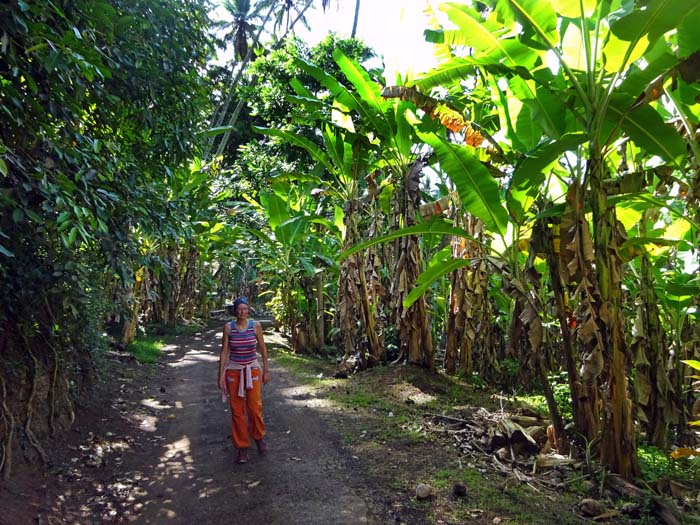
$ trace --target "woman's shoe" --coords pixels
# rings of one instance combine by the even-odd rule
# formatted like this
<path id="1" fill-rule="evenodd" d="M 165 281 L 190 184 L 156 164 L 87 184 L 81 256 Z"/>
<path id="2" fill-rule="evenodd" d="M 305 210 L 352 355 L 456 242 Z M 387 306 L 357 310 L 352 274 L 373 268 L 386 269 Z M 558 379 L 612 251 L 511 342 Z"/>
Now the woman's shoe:
<path id="1" fill-rule="evenodd" d="M 259 454 L 263 455 L 267 453 L 268 448 L 266 443 L 263 438 L 259 440 L 256 440 L 256 444 L 257 448 Z"/>
<path id="2" fill-rule="evenodd" d="M 247 449 L 238 449 L 237 457 L 236 462 L 239 464 L 243 464 L 248 462 L 248 453 Z"/>

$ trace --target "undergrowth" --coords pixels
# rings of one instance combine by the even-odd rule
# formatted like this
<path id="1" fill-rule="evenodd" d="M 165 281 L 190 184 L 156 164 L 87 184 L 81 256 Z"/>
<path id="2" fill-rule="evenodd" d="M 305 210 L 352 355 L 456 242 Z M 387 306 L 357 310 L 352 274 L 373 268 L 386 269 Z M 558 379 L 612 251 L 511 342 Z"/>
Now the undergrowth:
<path id="1" fill-rule="evenodd" d="M 160 358 L 162 354 L 162 350 L 165 345 L 164 337 L 165 339 L 181 335 L 194 335 L 202 331 L 202 327 L 195 324 L 189 325 L 177 324 L 179 325 L 149 324 L 141 328 L 136 338 L 132 343 L 128 345 L 126 350 L 134 356 L 140 364 L 149 364 L 156 363 Z"/>
<path id="2" fill-rule="evenodd" d="M 652 484 L 664 479 L 685 482 L 693 482 L 697 483 L 700 479 L 700 458 L 696 457 L 692 458 L 684 458 L 674 459 L 670 457 L 668 453 L 651 445 L 640 444 L 638 448 L 638 454 L 641 476 L 645 481 Z"/>
<path id="3" fill-rule="evenodd" d="M 544 396 L 519 392 L 511 398 L 496 394 L 466 378 L 453 378 L 409 367 L 377 367 L 340 380 L 333 378 L 334 364 L 318 357 L 292 354 L 279 345 L 273 345 L 272 354 L 275 360 L 289 370 L 300 384 L 313 386 L 318 396 L 324 396 L 339 407 L 343 424 L 338 424 L 343 445 L 350 447 L 357 457 L 390 457 L 397 464 L 372 467 L 373 471 L 382 472 L 392 490 L 412 494 L 417 480 L 427 481 L 441 495 L 430 502 L 410 500 L 405 506 L 425 513 L 426 523 L 436 516 L 448 517 L 447 523 L 486 523 L 506 521 L 510 524 L 575 524 L 587 522 L 573 511 L 578 501 L 589 494 L 591 489 L 584 481 L 585 476 L 574 475 L 570 480 L 569 490 L 550 494 L 542 494 L 510 476 L 501 476 L 482 467 L 458 453 L 438 467 L 427 450 L 440 444 L 453 444 L 453 436 L 431 430 L 425 418 L 436 414 L 461 419 L 469 419 L 469 415 L 477 406 L 494 412 L 506 400 L 521 409 L 523 402 L 548 418 L 548 409 Z M 671 480 L 689 483 L 700 479 L 700 460 L 673 460 L 668 454 L 653 447 L 639 445 L 639 457 L 643 481 L 652 486 L 658 481 Z M 559 409 L 566 422 L 571 420 L 571 403 L 568 382 L 565 374 L 550 374 L 549 379 Z M 419 471 L 403 470 L 404 457 L 424 464 Z M 640 523 L 651 523 L 659 517 L 644 507 Z M 464 485 L 467 495 L 463 498 L 454 497 L 451 490 L 455 483 Z M 629 523 L 628 516 L 620 515 L 618 523 Z"/>

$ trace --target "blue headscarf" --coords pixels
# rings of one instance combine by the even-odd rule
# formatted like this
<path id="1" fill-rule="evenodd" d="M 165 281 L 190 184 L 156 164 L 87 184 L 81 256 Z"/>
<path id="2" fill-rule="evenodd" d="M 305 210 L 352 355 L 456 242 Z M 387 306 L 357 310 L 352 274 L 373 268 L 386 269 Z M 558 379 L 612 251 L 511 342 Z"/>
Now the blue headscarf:
<path id="1" fill-rule="evenodd" d="M 233 304 L 233 310 L 234 314 L 237 314 L 237 309 L 239 305 L 244 304 L 248 305 L 249 303 L 246 297 L 242 296 L 236 299 Z"/>

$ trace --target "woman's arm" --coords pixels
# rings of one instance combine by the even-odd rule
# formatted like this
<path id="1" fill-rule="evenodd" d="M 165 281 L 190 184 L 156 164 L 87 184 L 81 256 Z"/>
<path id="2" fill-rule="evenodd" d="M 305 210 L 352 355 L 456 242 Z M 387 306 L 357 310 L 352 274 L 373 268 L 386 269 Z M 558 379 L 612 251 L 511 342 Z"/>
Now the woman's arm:
<path id="1" fill-rule="evenodd" d="M 218 382 L 219 388 L 226 393 L 227 389 L 225 378 L 225 369 L 229 356 L 229 348 L 228 344 L 230 332 L 230 323 L 226 323 L 224 327 L 222 341 L 222 348 L 220 356 Z"/>
<path id="2" fill-rule="evenodd" d="M 263 331 L 260 323 L 256 321 L 254 324 L 256 337 L 262 358 L 263 362 L 263 368 L 262 379 L 264 384 L 267 384 L 269 382 L 268 359 L 268 354 L 263 335 Z"/>

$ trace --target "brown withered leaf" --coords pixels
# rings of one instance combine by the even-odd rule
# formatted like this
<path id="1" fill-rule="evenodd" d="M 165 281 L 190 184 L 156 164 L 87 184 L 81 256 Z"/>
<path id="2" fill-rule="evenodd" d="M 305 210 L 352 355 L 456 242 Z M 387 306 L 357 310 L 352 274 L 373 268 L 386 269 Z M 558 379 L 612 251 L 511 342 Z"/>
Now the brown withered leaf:
<path id="1" fill-rule="evenodd" d="M 468 122 L 464 119 L 460 113 L 442 104 L 438 104 L 433 111 L 433 115 L 438 118 L 442 125 L 454 132 L 457 133 L 468 127 L 470 128 Z"/>
<path id="2" fill-rule="evenodd" d="M 528 331 L 528 335 L 529 341 L 533 351 L 538 350 L 541 345 L 543 338 L 543 329 L 541 320 L 537 318 L 530 323 Z"/>
<path id="3" fill-rule="evenodd" d="M 582 237 L 582 242 L 583 256 L 585 261 L 589 262 L 593 262 L 595 259 L 593 244 L 589 228 L 587 223 L 582 221 L 579 225 L 579 231 Z"/>
<path id="4" fill-rule="evenodd" d="M 600 318 L 607 326 L 611 326 L 610 306 L 607 301 L 601 304 L 598 314 Z"/>
<path id="5" fill-rule="evenodd" d="M 597 326 L 595 322 L 594 317 L 591 315 L 586 318 L 585 322 L 577 326 L 577 335 L 579 339 L 585 342 L 589 342 L 596 338 Z"/>
<path id="6" fill-rule="evenodd" d="M 681 77 L 686 83 L 691 84 L 700 80 L 700 52 L 697 51 L 692 54 L 680 62 L 676 67 L 677 70 Z"/>

